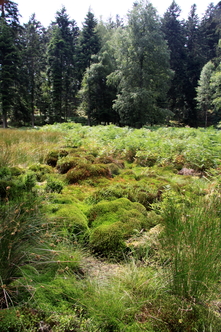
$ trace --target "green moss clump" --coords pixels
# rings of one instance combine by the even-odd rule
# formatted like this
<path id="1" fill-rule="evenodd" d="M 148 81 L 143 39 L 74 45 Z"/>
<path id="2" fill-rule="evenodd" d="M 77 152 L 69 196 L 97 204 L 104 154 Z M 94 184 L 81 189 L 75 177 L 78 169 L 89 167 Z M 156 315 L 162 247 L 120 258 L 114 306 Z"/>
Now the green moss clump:
<path id="1" fill-rule="evenodd" d="M 76 205 L 72 204 L 50 204 L 47 208 L 50 219 L 55 222 L 56 226 L 57 229 L 61 231 L 62 235 L 65 236 L 69 237 L 73 235 L 78 236 L 76 237 L 81 238 L 85 236 L 88 231 L 88 227 L 87 218 L 85 215 Z"/>
<path id="2" fill-rule="evenodd" d="M 69 183 L 70 184 L 77 183 L 78 181 L 86 179 L 92 177 L 110 177 L 110 172 L 107 166 L 102 164 L 87 164 L 79 166 L 69 170 L 66 175 L 66 178 Z"/>
<path id="3" fill-rule="evenodd" d="M 116 223 L 109 225 L 101 225 L 93 230 L 90 236 L 89 243 L 91 249 L 93 253 L 106 257 L 110 258 L 112 257 L 117 258 L 121 258 L 123 257 L 123 253 L 127 250 L 127 248 L 124 242 L 124 235 L 121 222 L 116 222 Z"/>
<path id="4" fill-rule="evenodd" d="M 58 159 L 59 159 L 68 155 L 68 151 L 64 150 L 53 150 L 55 151 L 50 151 L 46 157 L 45 160 L 46 164 L 51 165 L 49 166 L 55 167 L 57 163 Z"/>
<path id="5" fill-rule="evenodd" d="M 88 164 L 88 163 L 87 159 L 81 157 L 77 157 L 70 155 L 67 156 L 62 158 L 58 160 L 57 165 L 58 166 L 56 166 L 59 172 L 59 173 L 63 174 L 67 173 L 70 169 L 77 167 L 82 167 L 86 164 Z"/>
<path id="6" fill-rule="evenodd" d="M 124 168 L 125 166 L 125 164 L 123 160 L 119 160 L 114 158 L 111 156 L 103 156 L 101 157 L 97 157 L 94 161 L 94 163 L 110 164 L 114 164 L 118 166 L 120 168 Z"/>
<path id="7" fill-rule="evenodd" d="M 29 171 L 30 170 L 34 172 L 35 172 L 37 181 L 40 182 L 42 182 L 46 180 L 48 174 L 50 174 L 54 173 L 54 168 L 48 165 L 40 164 L 34 164 L 29 167 Z"/>
<path id="8" fill-rule="evenodd" d="M 138 165 L 145 167 L 151 167 L 155 165 L 157 161 L 158 157 L 158 154 L 156 153 L 149 153 L 146 151 L 138 151 L 135 158 L 135 163 Z"/>
<path id="9" fill-rule="evenodd" d="M 102 201 L 95 205 L 89 210 L 88 215 L 89 225 L 94 229 L 103 225 L 112 225 L 116 223 L 120 223 L 123 236 L 124 239 L 126 239 L 130 236 L 139 231 L 149 228 L 149 225 L 147 217 L 147 213 L 145 207 L 138 203 L 134 203 L 125 198 L 121 198 L 113 201 Z"/>

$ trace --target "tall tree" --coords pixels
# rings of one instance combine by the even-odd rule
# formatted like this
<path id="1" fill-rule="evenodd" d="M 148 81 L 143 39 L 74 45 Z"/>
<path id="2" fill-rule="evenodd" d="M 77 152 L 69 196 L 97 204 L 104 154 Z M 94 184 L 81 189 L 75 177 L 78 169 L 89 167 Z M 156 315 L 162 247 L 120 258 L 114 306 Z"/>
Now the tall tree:
<path id="1" fill-rule="evenodd" d="M 184 23 L 179 20 L 181 10 L 174 0 L 167 10 L 162 20 L 162 30 L 167 41 L 170 51 L 170 66 L 174 73 L 170 88 L 167 95 L 168 96 L 169 108 L 175 115 L 175 119 L 182 122 L 185 119 L 187 106 L 185 96 L 185 85 L 187 81 L 186 72 L 186 52 L 185 47 L 186 41 L 185 36 Z"/>
<path id="2" fill-rule="evenodd" d="M 202 54 L 204 58 L 204 64 L 205 64 L 210 60 L 216 57 L 217 55 L 217 48 L 218 42 L 221 36 L 220 34 L 221 30 L 221 2 L 218 2 L 218 3 L 215 7 L 213 3 L 209 5 L 202 19 L 199 27 L 201 43 L 202 47 Z"/>
<path id="3" fill-rule="evenodd" d="M 86 16 L 80 36 L 80 48 L 79 67 L 79 71 L 81 76 L 80 79 L 82 78 L 86 68 L 90 67 L 91 63 L 91 55 L 95 55 L 99 52 L 100 48 L 100 40 L 98 34 L 96 30 L 97 22 L 94 17 L 94 14 L 89 10 Z"/>
<path id="4" fill-rule="evenodd" d="M 196 127 L 198 123 L 197 115 L 196 98 L 196 89 L 200 74 L 203 64 L 202 50 L 201 43 L 201 38 L 199 30 L 199 19 L 196 13 L 196 5 L 192 5 L 188 18 L 185 24 L 186 49 L 186 64 L 185 68 L 186 72 L 186 79 L 183 92 L 185 96 L 186 106 L 186 112 L 184 120 L 186 124 Z"/>
<path id="5" fill-rule="evenodd" d="M 117 80 L 119 80 L 118 90 L 118 94 L 114 104 L 114 109 L 120 114 L 120 120 L 122 125 L 127 125 L 138 128 L 147 123 L 155 123 L 163 119 L 164 115 L 162 109 L 169 83 L 171 72 L 169 68 L 169 52 L 160 28 L 160 22 L 155 10 L 149 2 L 141 1 L 140 3 L 136 3 L 128 16 L 128 28 L 120 37 L 120 41 L 121 45 L 119 50 L 117 59 L 118 69 L 116 73 Z"/>
<path id="6" fill-rule="evenodd" d="M 22 36 L 22 41 L 23 45 L 21 54 L 22 60 L 21 68 L 19 72 L 20 90 L 20 97 L 22 100 L 20 104 L 22 104 L 25 113 L 23 118 L 34 126 L 35 122 L 35 112 L 37 108 L 38 98 L 41 93 L 41 76 L 42 72 L 46 70 L 45 65 L 45 58 L 46 46 L 44 42 L 44 29 L 39 21 L 37 21 L 34 13 L 30 18 L 28 23 L 24 25 Z"/>
<path id="7" fill-rule="evenodd" d="M 76 62 L 75 62 L 78 32 L 78 28 L 74 20 L 71 21 L 68 16 L 64 7 L 63 7 L 61 11 L 57 12 L 56 21 L 53 25 L 52 30 L 52 36 L 48 48 L 48 71 L 49 83 L 51 88 L 52 106 L 50 117 L 50 121 L 60 122 L 66 120 L 68 116 L 70 116 L 74 108 L 75 96 L 78 86 Z"/>
<path id="8" fill-rule="evenodd" d="M 209 61 L 203 68 L 201 72 L 200 77 L 198 84 L 198 86 L 196 89 L 197 93 L 196 100 L 198 104 L 198 110 L 199 116 L 198 114 L 200 124 L 203 124 L 206 128 L 208 125 L 208 123 L 211 124 L 211 112 L 213 109 L 213 103 L 212 101 L 214 90 L 211 85 L 211 78 L 213 74 L 215 71 L 215 66 L 213 62 Z"/>
<path id="9" fill-rule="evenodd" d="M 96 124 L 107 123 L 119 123 L 119 115 L 112 109 L 112 105 L 113 101 L 116 97 L 116 88 L 113 86 L 108 86 L 107 82 L 107 78 L 110 73 L 114 70 L 114 65 L 110 55 L 107 51 L 104 51 L 98 58 L 97 56 L 97 61 L 87 68 L 83 78 L 82 87 L 79 93 L 82 101 L 79 109 L 83 109 L 86 114 L 88 118 L 88 124 L 90 125 L 92 122 Z"/>
<path id="10" fill-rule="evenodd" d="M 3 127 L 6 128 L 7 126 L 7 119 L 11 112 L 14 101 L 16 91 L 16 87 L 18 59 L 19 58 L 18 51 L 18 43 L 19 41 L 18 36 L 20 27 L 19 24 L 17 4 L 8 0 L 6 3 L 1 5 L 0 28 L 0 105 L 2 113 L 2 117 Z"/>

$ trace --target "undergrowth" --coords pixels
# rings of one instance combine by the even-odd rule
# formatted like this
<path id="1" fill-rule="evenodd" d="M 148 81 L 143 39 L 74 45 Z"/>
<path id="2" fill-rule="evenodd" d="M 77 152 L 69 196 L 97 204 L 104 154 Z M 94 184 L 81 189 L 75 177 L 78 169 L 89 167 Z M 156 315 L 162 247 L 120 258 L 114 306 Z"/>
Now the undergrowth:
<path id="1" fill-rule="evenodd" d="M 181 128 L 144 128 L 140 129 L 120 128 L 112 125 L 91 127 L 73 123 L 66 123 L 45 126 L 34 130 L 0 130 L 1 155 L 0 160 L 0 314 L 0 332 L 34 332 L 43 331 L 66 332 L 144 331 L 153 332 L 216 332 L 221 330 L 220 269 L 220 203 L 221 175 L 220 154 L 221 132 L 212 128 L 205 129 Z"/>

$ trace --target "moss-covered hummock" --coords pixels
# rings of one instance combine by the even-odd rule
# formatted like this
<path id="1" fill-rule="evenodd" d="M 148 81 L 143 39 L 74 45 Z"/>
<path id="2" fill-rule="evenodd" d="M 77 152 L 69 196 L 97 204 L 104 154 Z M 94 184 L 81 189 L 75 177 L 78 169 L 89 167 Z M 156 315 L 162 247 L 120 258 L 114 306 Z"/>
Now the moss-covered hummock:
<path id="1" fill-rule="evenodd" d="M 108 166 L 103 164 L 86 164 L 82 165 L 79 165 L 69 170 L 66 175 L 66 178 L 69 184 L 77 183 L 78 181 L 88 179 L 86 178 L 101 177 L 108 177 L 108 179 L 111 175 Z"/>

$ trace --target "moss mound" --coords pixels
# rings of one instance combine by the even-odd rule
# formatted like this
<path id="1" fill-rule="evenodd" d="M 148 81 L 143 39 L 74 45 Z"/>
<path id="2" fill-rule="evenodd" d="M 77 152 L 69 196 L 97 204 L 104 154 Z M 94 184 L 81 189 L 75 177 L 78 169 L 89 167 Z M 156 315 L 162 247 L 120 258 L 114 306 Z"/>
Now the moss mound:
<path id="1" fill-rule="evenodd" d="M 69 152 L 67 150 L 63 150 L 59 149 L 60 150 L 54 150 L 49 152 L 45 159 L 46 164 L 51 165 L 49 166 L 55 167 L 57 163 L 58 159 L 59 159 L 68 155 Z"/>
<path id="2" fill-rule="evenodd" d="M 109 225 L 101 225 L 93 230 L 90 236 L 89 243 L 91 249 L 94 254 L 97 254 L 106 257 L 110 258 L 113 257 L 116 259 L 118 258 L 122 258 L 123 254 L 126 250 L 127 248 L 124 242 L 124 234 L 122 224 L 121 222 L 116 222 L 116 223 Z"/>
<path id="3" fill-rule="evenodd" d="M 77 183 L 78 181 L 86 179 L 92 177 L 108 177 L 108 179 L 111 175 L 109 169 L 106 165 L 102 164 L 86 164 L 82 165 L 79 165 L 69 170 L 66 175 L 66 178 L 69 184 Z"/>
<path id="4" fill-rule="evenodd" d="M 29 167 L 29 171 L 30 170 L 34 172 L 35 172 L 37 181 L 41 182 L 46 180 L 48 174 L 50 174 L 54 173 L 54 170 L 52 166 L 40 164 L 34 164 Z"/>
<path id="5" fill-rule="evenodd" d="M 51 221 L 55 223 L 55 226 L 57 230 L 61 232 L 63 236 L 72 237 L 74 236 L 80 239 L 84 237 L 87 233 L 89 229 L 88 228 L 87 218 L 84 214 L 76 205 L 72 204 L 50 204 L 47 208 L 47 213 L 50 218 Z"/>
<path id="6" fill-rule="evenodd" d="M 89 164 L 88 160 L 85 158 L 80 157 L 76 157 L 72 155 L 68 155 L 68 156 L 62 158 L 58 160 L 57 165 L 58 166 L 56 166 L 59 172 L 59 173 L 64 174 L 68 172 L 71 169 L 78 167 L 78 168 L 83 167 L 84 167 L 85 164 Z"/>

